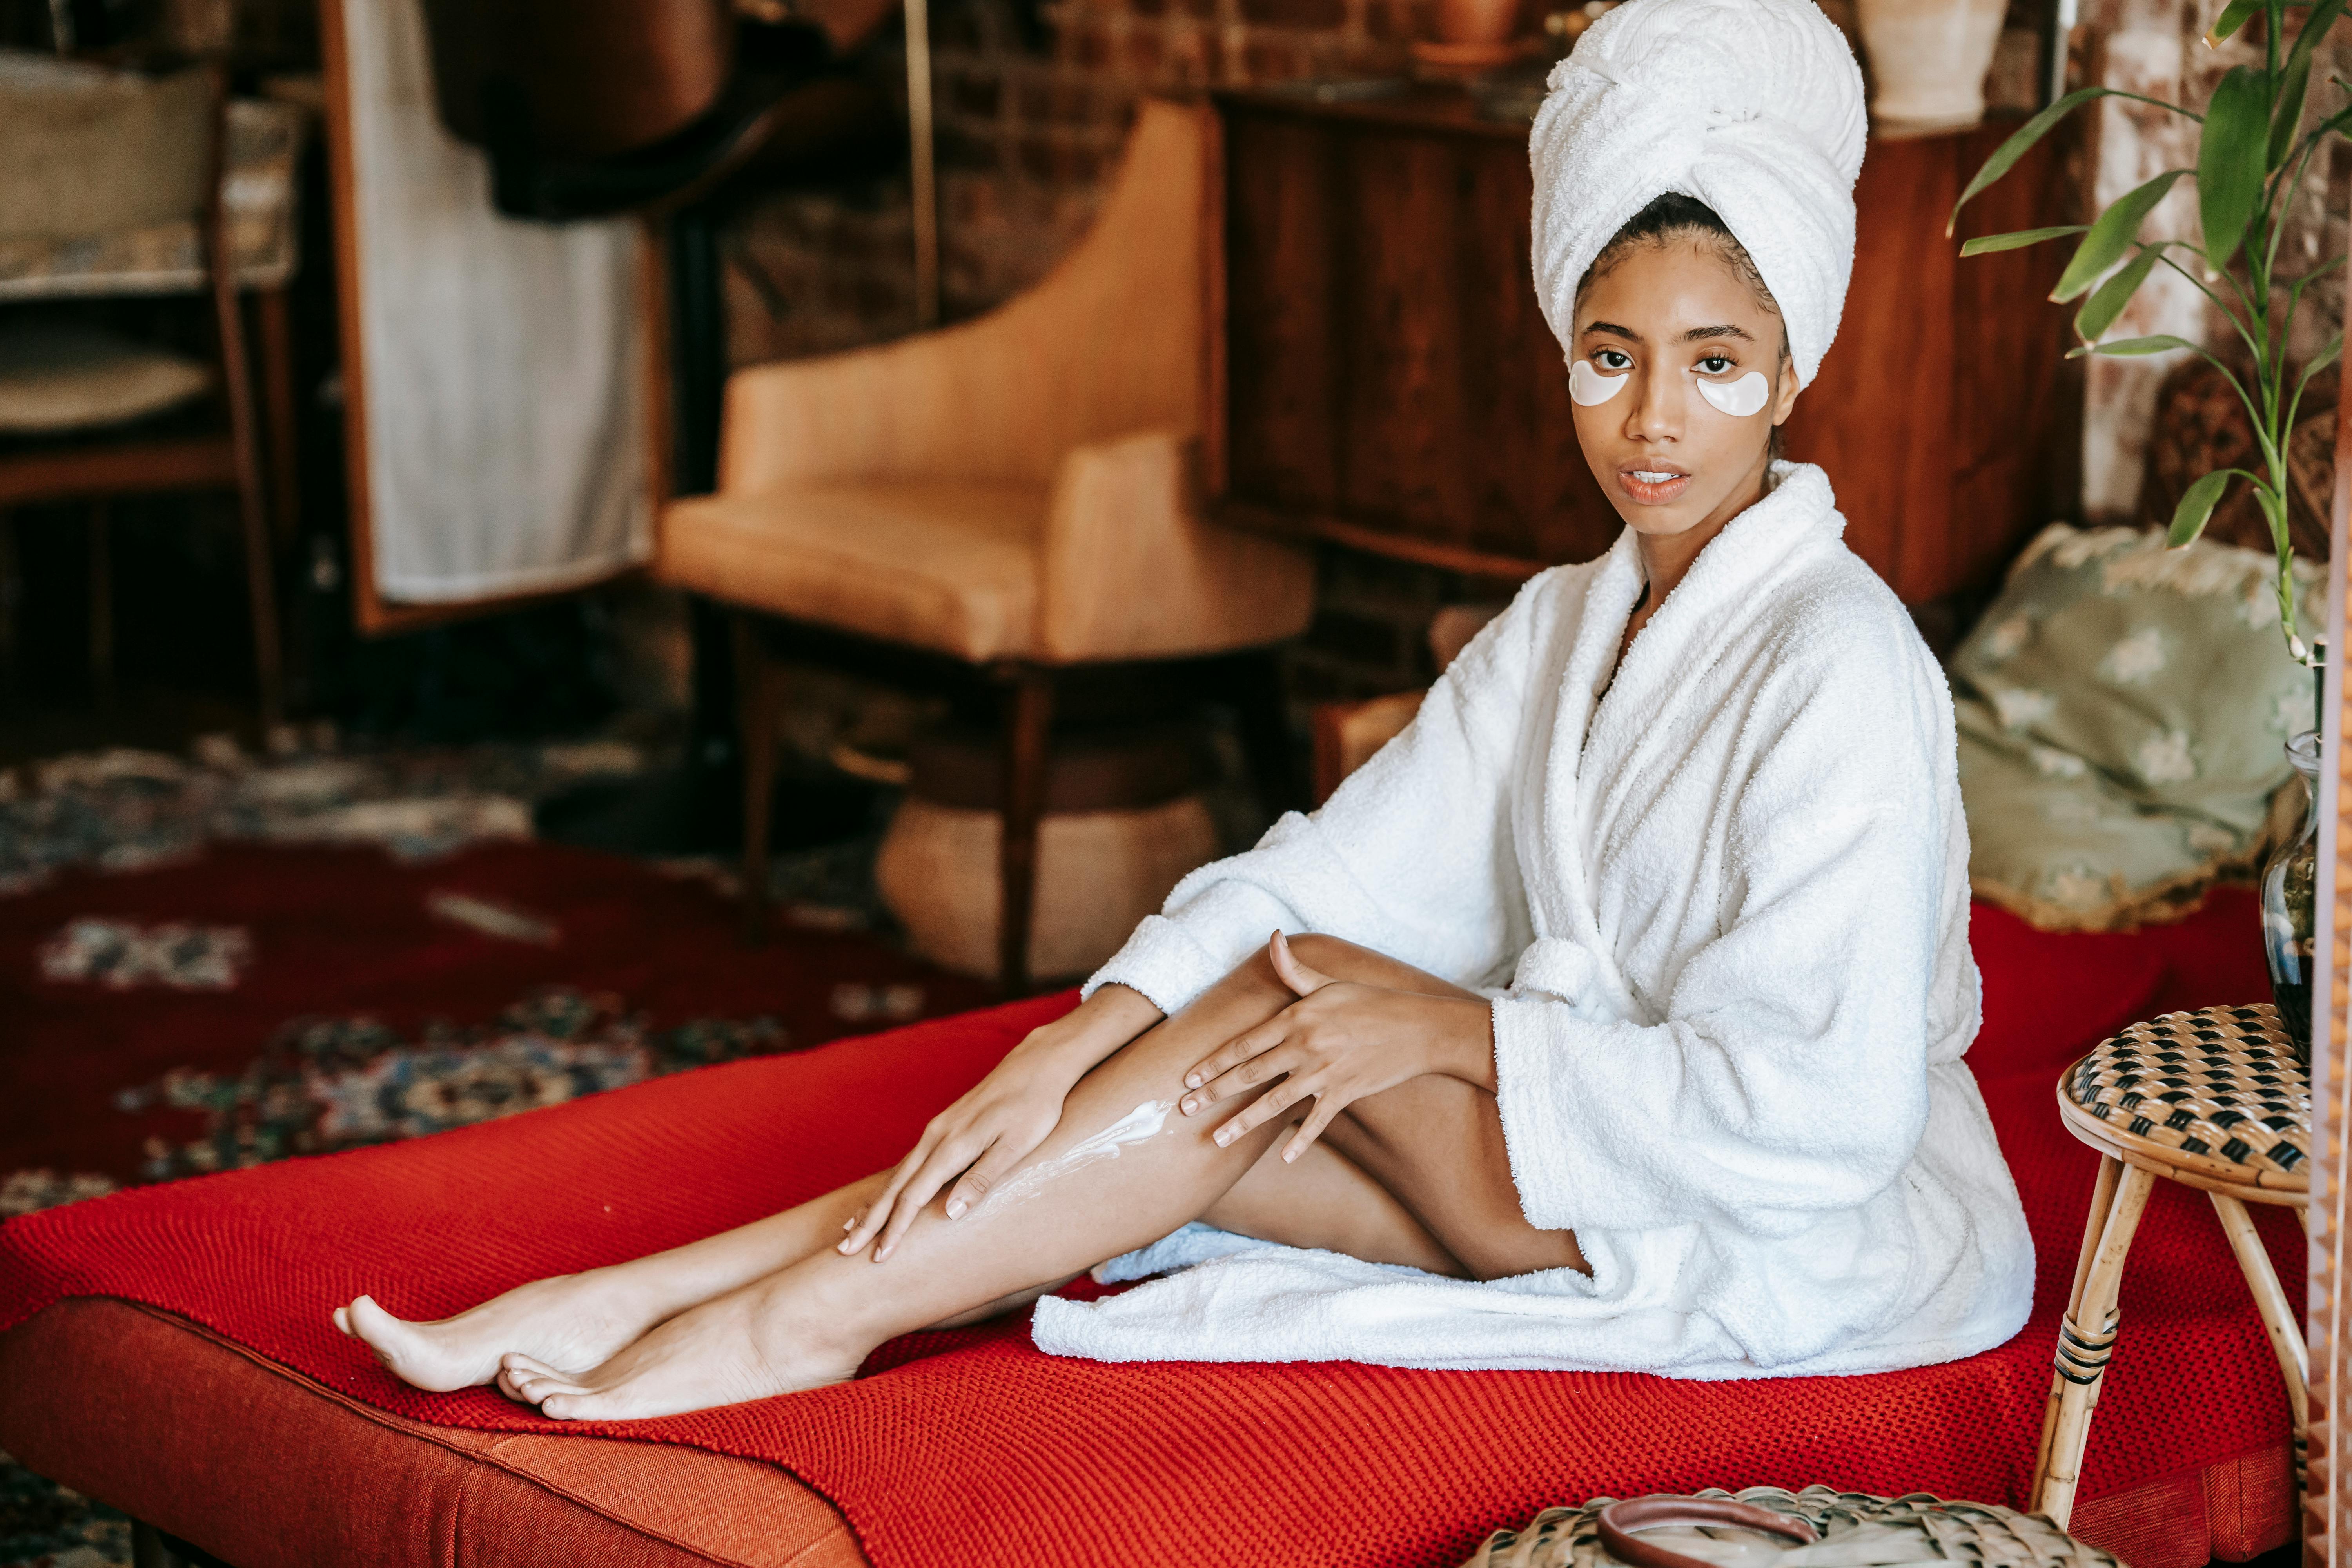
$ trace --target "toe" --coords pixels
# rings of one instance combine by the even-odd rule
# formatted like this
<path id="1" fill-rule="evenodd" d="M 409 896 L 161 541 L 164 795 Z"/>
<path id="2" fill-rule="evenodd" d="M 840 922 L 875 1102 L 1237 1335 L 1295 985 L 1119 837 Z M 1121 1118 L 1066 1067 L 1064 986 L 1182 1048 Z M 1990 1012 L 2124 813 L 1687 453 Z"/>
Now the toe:
<path id="1" fill-rule="evenodd" d="M 586 1391 L 568 1380 L 557 1376 L 526 1373 L 514 1375 L 513 1384 L 526 1403 L 540 1404 L 551 1395 L 583 1394 Z"/>
<path id="2" fill-rule="evenodd" d="M 349 1337 L 353 1332 L 347 1308 L 339 1307 L 332 1312 L 332 1320 L 336 1328 L 341 1333 Z"/>
<path id="3" fill-rule="evenodd" d="M 567 1375 L 563 1371 L 521 1352 L 509 1352 L 501 1358 L 501 1368 L 517 1374 L 528 1374 L 544 1377 L 563 1377 Z"/>

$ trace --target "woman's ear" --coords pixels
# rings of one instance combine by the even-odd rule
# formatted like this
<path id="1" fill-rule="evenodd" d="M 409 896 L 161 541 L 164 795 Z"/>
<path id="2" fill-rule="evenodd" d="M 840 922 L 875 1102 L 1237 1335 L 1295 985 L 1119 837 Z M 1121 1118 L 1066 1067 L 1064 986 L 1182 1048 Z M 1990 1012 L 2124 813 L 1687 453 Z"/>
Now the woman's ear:
<path id="1" fill-rule="evenodd" d="M 1783 358 L 1779 369 L 1777 391 L 1771 422 L 1776 427 L 1783 425 L 1792 410 L 1794 404 L 1804 384 L 1791 359 Z"/>

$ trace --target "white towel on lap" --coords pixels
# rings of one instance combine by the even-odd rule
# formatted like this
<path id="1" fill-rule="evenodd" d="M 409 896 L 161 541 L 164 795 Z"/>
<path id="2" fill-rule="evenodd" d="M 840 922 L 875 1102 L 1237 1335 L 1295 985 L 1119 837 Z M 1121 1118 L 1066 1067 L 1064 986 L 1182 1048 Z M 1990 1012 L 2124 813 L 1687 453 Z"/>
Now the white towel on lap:
<path id="1" fill-rule="evenodd" d="M 1515 1184 L 1532 1224 L 1573 1230 L 1592 1267 L 1475 1284 L 1190 1228 L 1106 1268 L 1107 1278 L 1191 1268 L 1101 1303 L 1040 1302 L 1034 1336 L 1046 1351 L 1103 1359 L 1356 1360 L 1409 1366 L 1593 1368 L 1712 1378 L 1882 1371 L 1968 1355 L 2007 1340 L 2026 1320 L 2033 1273 L 2032 1238 L 1964 1054 L 1979 1020 L 1952 710 L 1940 673 L 1891 592 L 1842 542 L 1843 521 L 1819 468 L 1779 464 L 1773 491 L 1727 525 L 1657 611 L 1596 703 L 1643 577 L 1630 531 L 1601 560 L 1544 573 L 1456 659 L 1411 726 L 1310 817 L 1286 816 L 1254 850 L 1193 872 L 1090 984 L 1125 983 L 1173 1013 L 1282 930 L 1338 934 L 1493 995 L 1498 1098 Z"/>

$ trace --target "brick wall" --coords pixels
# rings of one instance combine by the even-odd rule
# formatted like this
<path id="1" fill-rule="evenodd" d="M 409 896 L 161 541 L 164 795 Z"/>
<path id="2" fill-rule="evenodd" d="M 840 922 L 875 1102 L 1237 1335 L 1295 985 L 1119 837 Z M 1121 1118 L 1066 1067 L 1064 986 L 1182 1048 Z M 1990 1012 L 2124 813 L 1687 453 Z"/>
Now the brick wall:
<path id="1" fill-rule="evenodd" d="M 934 0 L 932 37 L 940 188 L 942 312 L 950 321 L 979 313 L 1036 281 L 1089 226 L 1112 173 L 1139 96 L 1154 91 L 1400 72 L 1424 0 L 1060 0 L 1042 5 L 1034 41 L 1006 0 Z M 738 364 L 832 350 L 903 334 L 914 325 L 911 217 L 903 181 L 853 195 L 785 195 L 766 199 L 740 216 L 730 240 L 729 293 L 731 351 Z M 871 68 L 902 92 L 904 58 L 894 47 L 877 48 Z"/>

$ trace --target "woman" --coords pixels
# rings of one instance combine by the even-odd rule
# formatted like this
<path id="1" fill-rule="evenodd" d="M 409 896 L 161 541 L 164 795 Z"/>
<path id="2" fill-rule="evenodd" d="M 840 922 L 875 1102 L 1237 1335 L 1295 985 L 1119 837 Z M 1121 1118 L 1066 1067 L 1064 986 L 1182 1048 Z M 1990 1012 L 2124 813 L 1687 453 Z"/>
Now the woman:
<path id="1" fill-rule="evenodd" d="M 1099 1264 L 1106 1278 L 1171 1277 L 1097 1304 L 1042 1300 L 1033 1331 L 1045 1350 L 1108 1359 L 1353 1359 L 1416 1366 L 1603 1368 L 1719 1378 L 1883 1370 L 1967 1355 L 2006 1340 L 2027 1315 L 2032 1242 L 1964 1053 L 1979 1020 L 1950 699 L 1899 603 L 1846 548 L 1825 476 L 1771 459 L 1776 433 L 1831 342 L 1849 273 L 1863 124 L 1860 76 L 1841 37 L 1806 0 L 1633 0 L 1596 23 L 1559 69 L 1534 132 L 1536 280 L 1566 353 L 1578 441 L 1627 529 L 1603 558 L 1537 576 L 1438 681 L 1415 723 L 1311 817 L 1286 816 L 1253 851 L 1194 872 L 1091 983 L 1078 1010 L 1036 1032 L 929 1128 L 900 1166 L 767 1220 L 635 1263 L 528 1285 L 442 1323 L 402 1323 L 364 1296 L 336 1315 L 404 1379 L 432 1390 L 487 1382 L 556 1417 L 622 1419 L 725 1405 L 846 1378 L 887 1337 L 1007 1310 Z"/>

